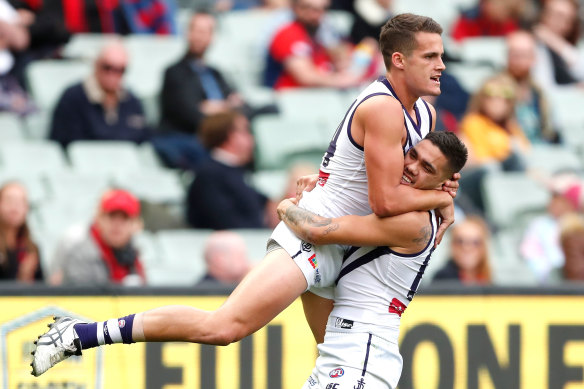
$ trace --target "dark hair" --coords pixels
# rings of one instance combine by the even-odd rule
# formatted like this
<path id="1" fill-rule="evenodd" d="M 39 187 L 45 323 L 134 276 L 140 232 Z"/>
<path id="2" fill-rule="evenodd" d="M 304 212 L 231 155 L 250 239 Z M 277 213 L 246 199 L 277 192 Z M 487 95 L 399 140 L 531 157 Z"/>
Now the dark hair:
<path id="1" fill-rule="evenodd" d="M 228 111 L 211 115 L 205 118 L 200 125 L 199 133 L 199 137 L 203 145 L 209 150 L 211 150 L 223 144 L 228 139 L 229 135 L 233 129 L 236 118 L 242 115 L 241 113 L 234 111 Z"/>
<path id="2" fill-rule="evenodd" d="M 408 55 L 415 49 L 417 44 L 415 34 L 418 32 L 424 32 L 442 34 L 443 30 L 439 24 L 431 18 L 409 13 L 404 13 L 395 16 L 388 20 L 381 30 L 379 41 L 380 49 L 387 70 L 391 67 L 391 58 L 393 53 L 398 52 Z"/>
<path id="3" fill-rule="evenodd" d="M 450 170 L 450 175 L 459 172 L 464 166 L 467 161 L 468 153 L 466 146 L 454 133 L 446 131 L 432 131 L 423 139 L 426 139 L 439 148 L 442 153 L 447 159 Z"/>

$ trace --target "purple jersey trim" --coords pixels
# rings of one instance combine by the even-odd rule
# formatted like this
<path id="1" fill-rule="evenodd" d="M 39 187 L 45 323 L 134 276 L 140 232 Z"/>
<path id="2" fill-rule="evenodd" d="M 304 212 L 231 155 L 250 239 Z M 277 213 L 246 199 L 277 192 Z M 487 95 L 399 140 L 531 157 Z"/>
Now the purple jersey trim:
<path id="1" fill-rule="evenodd" d="M 362 151 L 364 151 L 363 147 L 356 143 L 352 136 L 351 129 L 353 117 L 359 105 L 368 99 L 375 96 L 382 95 L 386 95 L 391 97 L 395 97 L 391 95 L 392 94 L 382 92 L 378 92 L 366 96 L 356 105 L 349 119 L 349 121 L 347 127 L 347 132 L 350 142 L 358 149 Z"/>
<path id="2" fill-rule="evenodd" d="M 406 117 L 407 117 L 417 133 L 422 139 L 421 128 L 421 119 L 417 105 L 417 101 L 414 105 L 414 109 L 416 116 L 416 121 L 413 120 L 408 111 L 398 97 L 388 80 L 384 77 L 379 77 L 378 81 L 382 82 L 391 92 L 394 97 L 402 104 L 402 107 Z"/>

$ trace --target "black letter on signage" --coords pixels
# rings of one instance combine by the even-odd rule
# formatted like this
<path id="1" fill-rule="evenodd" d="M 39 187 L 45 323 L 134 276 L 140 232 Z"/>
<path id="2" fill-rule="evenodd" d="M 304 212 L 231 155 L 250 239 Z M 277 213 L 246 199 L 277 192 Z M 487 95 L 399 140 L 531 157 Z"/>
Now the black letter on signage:
<path id="1" fill-rule="evenodd" d="M 280 389 L 282 386 L 282 327 L 279 325 L 271 325 L 267 327 L 267 339 L 268 343 L 267 354 L 267 366 L 268 376 L 267 385 L 268 389 Z"/>
<path id="2" fill-rule="evenodd" d="M 240 358 L 240 384 L 239 389 L 253 389 L 253 336 L 249 336 L 244 338 L 240 342 Z"/>
<path id="3" fill-rule="evenodd" d="M 573 341 L 584 341 L 584 326 L 559 326 L 549 325 L 549 353 L 548 372 L 549 370 L 548 385 L 548 389 L 562 389 L 570 382 L 583 382 L 583 371 L 582 367 L 570 367 L 565 365 L 564 350 L 566 343 Z"/>
<path id="4" fill-rule="evenodd" d="M 200 345 L 200 388 L 211 389 L 216 389 L 216 350 L 215 346 L 209 345 Z"/>
<path id="5" fill-rule="evenodd" d="M 147 343 L 145 348 L 146 352 L 146 380 L 145 378 L 146 385 L 146 389 L 162 389 L 164 386 L 172 384 L 182 384 L 182 368 L 178 367 L 167 367 L 162 364 L 162 351 L 163 343 Z"/>
<path id="6" fill-rule="evenodd" d="M 520 327 L 517 325 L 511 325 L 507 328 L 509 333 L 508 340 L 508 358 L 509 362 L 508 366 L 504 367 L 499 364 L 495 351 L 485 325 L 469 325 L 467 330 L 468 332 L 468 339 L 467 358 L 468 362 L 467 389 L 479 389 L 479 370 L 484 367 L 488 371 L 495 388 L 520 388 Z"/>
<path id="7" fill-rule="evenodd" d="M 412 367 L 414 356 L 416 349 L 419 344 L 427 341 L 434 344 L 438 353 L 439 369 L 439 380 L 438 389 L 453 389 L 454 385 L 454 353 L 448 336 L 440 327 L 430 324 L 421 324 L 408 331 L 404 337 L 400 347 L 403 358 L 403 371 L 399 387 L 402 389 L 413 389 L 413 378 Z"/>

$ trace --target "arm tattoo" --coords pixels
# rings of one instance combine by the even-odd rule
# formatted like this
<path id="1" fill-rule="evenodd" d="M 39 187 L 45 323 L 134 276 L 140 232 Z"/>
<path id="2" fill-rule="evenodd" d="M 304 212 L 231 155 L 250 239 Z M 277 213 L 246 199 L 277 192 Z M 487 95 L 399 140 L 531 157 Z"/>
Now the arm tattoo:
<path id="1" fill-rule="evenodd" d="M 324 218 L 304 209 L 300 208 L 296 206 L 291 206 L 287 208 L 284 216 L 291 224 L 302 228 L 306 226 L 322 227 L 330 225 L 332 220 L 331 218 Z"/>
<path id="2" fill-rule="evenodd" d="M 421 244 L 426 245 L 430 240 L 432 236 L 432 226 L 428 225 L 423 227 L 422 227 L 419 232 L 419 236 L 413 239 L 413 242 L 417 244 Z"/>

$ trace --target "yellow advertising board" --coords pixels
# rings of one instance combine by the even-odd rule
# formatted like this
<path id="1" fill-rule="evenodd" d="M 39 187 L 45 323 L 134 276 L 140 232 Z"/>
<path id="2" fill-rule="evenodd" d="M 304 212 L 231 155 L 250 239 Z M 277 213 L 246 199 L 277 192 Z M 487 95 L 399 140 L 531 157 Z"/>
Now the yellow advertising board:
<path id="1" fill-rule="evenodd" d="M 85 351 L 82 358 L 73 357 L 39 378 L 30 375 L 32 341 L 43 332 L 54 314 L 65 314 L 92 320 L 115 318 L 167 304 L 183 304 L 209 310 L 217 307 L 225 300 L 224 296 L 137 297 L 133 296 L 79 297 L 32 297 L 0 297 L 0 387 L 10 389 L 79 389 L 100 388 L 177 389 L 181 388 L 228 389 L 244 388 L 257 389 L 300 388 L 310 373 L 316 357 L 315 345 L 304 319 L 301 304 L 297 301 L 262 330 L 238 343 L 225 347 L 203 346 L 185 343 L 116 345 Z M 417 296 L 403 316 L 400 343 L 404 367 L 399 389 L 584 389 L 584 296 L 524 296 L 502 295 L 468 296 L 427 296 Z"/>

